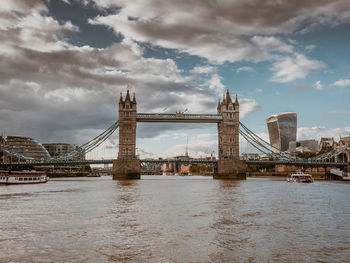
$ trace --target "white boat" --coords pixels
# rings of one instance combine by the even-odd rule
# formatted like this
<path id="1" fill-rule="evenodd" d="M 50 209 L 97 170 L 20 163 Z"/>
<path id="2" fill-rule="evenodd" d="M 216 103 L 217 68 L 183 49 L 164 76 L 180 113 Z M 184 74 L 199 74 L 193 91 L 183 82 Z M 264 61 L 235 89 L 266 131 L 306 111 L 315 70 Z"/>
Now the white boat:
<path id="1" fill-rule="evenodd" d="M 0 184 L 27 184 L 40 183 L 44 183 L 48 182 L 49 178 L 46 174 L 45 172 L 35 171 L 0 171 Z"/>
<path id="2" fill-rule="evenodd" d="M 289 182 L 306 183 L 313 183 L 314 181 L 314 180 L 310 174 L 306 174 L 302 172 L 299 172 L 295 173 L 288 175 L 287 180 Z"/>

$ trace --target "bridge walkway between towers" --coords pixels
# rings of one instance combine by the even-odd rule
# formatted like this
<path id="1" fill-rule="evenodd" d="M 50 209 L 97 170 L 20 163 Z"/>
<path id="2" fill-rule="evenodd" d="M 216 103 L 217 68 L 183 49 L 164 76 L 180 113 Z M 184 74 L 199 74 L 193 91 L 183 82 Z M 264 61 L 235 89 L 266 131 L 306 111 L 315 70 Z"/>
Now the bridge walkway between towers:
<path id="1" fill-rule="evenodd" d="M 136 121 L 139 122 L 175 122 L 186 123 L 184 122 L 193 123 L 217 123 L 222 122 L 223 118 L 221 114 L 185 114 L 181 113 L 171 114 L 146 113 L 145 113 L 136 113 Z"/>

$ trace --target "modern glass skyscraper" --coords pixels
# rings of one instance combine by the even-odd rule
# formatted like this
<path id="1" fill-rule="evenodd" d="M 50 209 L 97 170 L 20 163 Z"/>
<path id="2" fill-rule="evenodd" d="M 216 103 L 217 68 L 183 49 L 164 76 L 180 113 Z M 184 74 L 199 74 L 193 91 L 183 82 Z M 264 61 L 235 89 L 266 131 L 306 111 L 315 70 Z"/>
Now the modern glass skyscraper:
<path id="1" fill-rule="evenodd" d="M 296 142 L 297 128 L 297 114 L 290 112 L 281 113 L 272 115 L 266 119 L 269 135 L 271 145 L 282 151 L 288 151 L 290 142 Z M 272 148 L 273 151 L 277 151 L 276 149 Z"/>

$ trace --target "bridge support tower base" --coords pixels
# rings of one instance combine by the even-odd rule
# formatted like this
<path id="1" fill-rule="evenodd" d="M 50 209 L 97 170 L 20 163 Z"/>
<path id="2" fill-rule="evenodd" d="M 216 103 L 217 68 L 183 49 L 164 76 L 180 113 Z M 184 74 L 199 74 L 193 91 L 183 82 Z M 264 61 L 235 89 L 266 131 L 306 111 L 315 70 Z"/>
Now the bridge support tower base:
<path id="1" fill-rule="evenodd" d="M 113 160 L 113 171 L 112 169 L 113 180 L 125 180 L 140 179 L 141 173 L 141 161 L 139 160 L 135 160 L 115 159 L 117 160 Z"/>
<path id="2" fill-rule="evenodd" d="M 235 180 L 246 180 L 246 162 L 241 160 L 218 160 L 217 163 L 217 171 L 212 178 L 216 179 Z"/>

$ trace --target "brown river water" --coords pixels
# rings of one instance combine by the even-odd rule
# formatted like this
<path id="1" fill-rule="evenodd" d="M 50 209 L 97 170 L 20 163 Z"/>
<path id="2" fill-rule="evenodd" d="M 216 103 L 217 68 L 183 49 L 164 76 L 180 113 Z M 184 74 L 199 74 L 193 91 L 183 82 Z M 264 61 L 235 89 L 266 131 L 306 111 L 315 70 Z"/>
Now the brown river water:
<path id="1" fill-rule="evenodd" d="M 317 180 L 314 184 L 298 184 L 288 183 L 283 179 L 257 178 L 249 178 L 245 181 L 220 181 L 205 177 L 143 176 L 141 180 L 133 181 L 114 181 L 109 177 L 94 178 L 54 179 L 45 184 L 0 186 L 0 262 L 257 262 L 350 262 L 350 184 Z"/>

